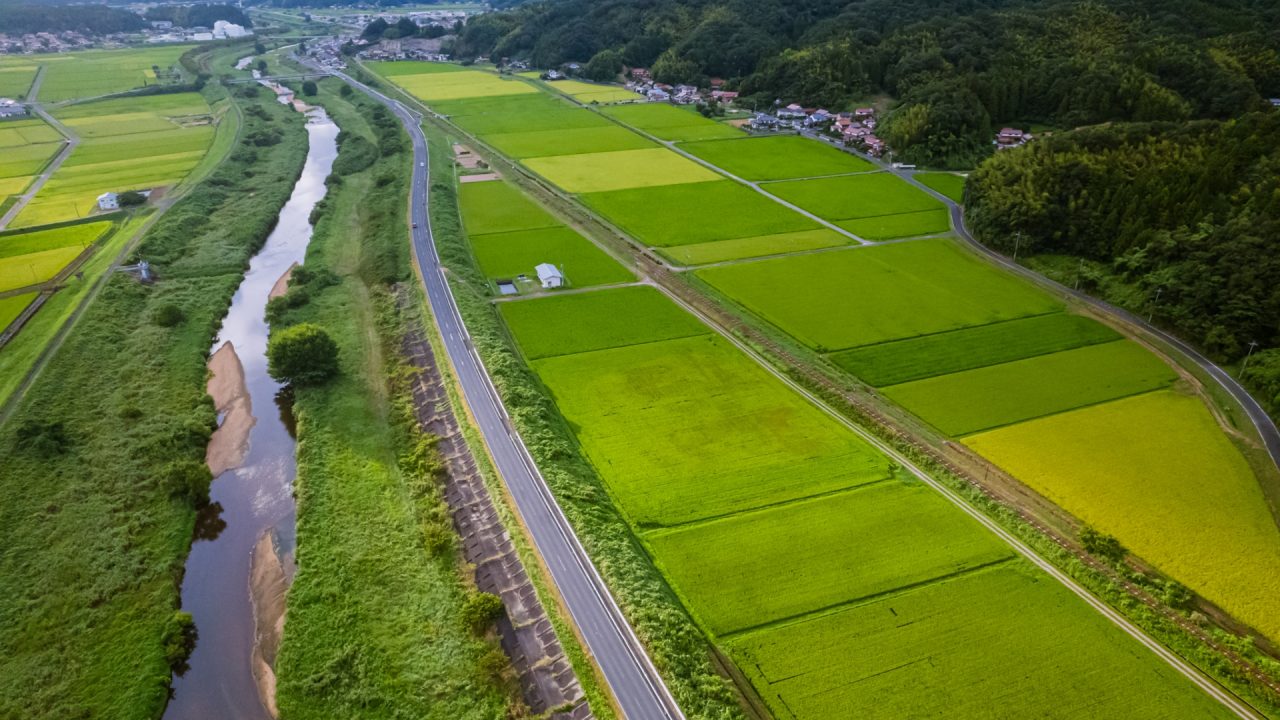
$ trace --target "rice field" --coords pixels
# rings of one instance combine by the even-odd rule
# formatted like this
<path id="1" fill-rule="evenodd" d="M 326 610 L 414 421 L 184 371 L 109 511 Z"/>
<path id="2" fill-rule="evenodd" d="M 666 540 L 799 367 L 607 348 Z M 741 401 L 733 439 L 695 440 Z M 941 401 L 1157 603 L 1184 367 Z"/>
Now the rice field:
<path id="1" fill-rule="evenodd" d="M 482 271 L 491 279 L 510 279 L 522 274 L 532 278 L 536 277 L 535 266 L 544 263 L 556 265 L 564 273 L 568 287 L 583 287 L 602 284 L 634 281 L 634 276 L 609 255 L 573 230 L 566 227 L 547 228 L 474 236 L 469 239 Z"/>
<path id="2" fill-rule="evenodd" d="M 819 230 L 821 225 L 736 182 L 716 177 L 716 181 L 657 186 L 584 194 L 581 201 L 642 242 L 653 247 L 669 247 L 796 232 Z"/>
<path id="3" fill-rule="evenodd" d="M 736 176 L 753 181 L 779 180 L 866 172 L 875 170 L 876 166 L 866 160 L 834 148 L 827 144 L 798 136 L 787 135 L 743 138 L 731 141 L 725 140 L 684 143 L 680 148 Z"/>
<path id="4" fill-rule="evenodd" d="M 654 288 L 640 286 L 578 295 L 542 298 L 535 300 L 499 304 L 500 312 L 515 337 L 524 356 L 530 360 L 602 350 L 709 334 L 710 330 L 679 308 Z"/>
<path id="5" fill-rule="evenodd" d="M 752 683 L 765 703 L 778 718 L 996 718 L 1006 720 L 1033 717 L 1080 720 L 1099 718 L 1230 718 L 1235 716 L 1190 684 L 1066 590 L 1018 560 L 941 582 L 888 594 L 832 611 L 726 638 L 727 652 Z"/>
<path id="6" fill-rule="evenodd" d="M 769 183 L 766 188 L 769 192 L 828 220 L 836 221 L 937 210 L 944 207 L 940 202 L 890 173 L 871 173 L 850 176 Z"/>
<path id="7" fill-rule="evenodd" d="M 826 352 L 1060 311 L 1063 304 L 1025 282 L 986 264 L 948 239 L 936 239 L 793 256 L 702 269 L 695 272 L 714 287 L 813 348 Z"/>
<path id="8" fill-rule="evenodd" d="M 4 298 L 0 298 L 0 330 L 7 328 L 26 308 L 35 298 L 37 294 L 33 292 Z"/>
<path id="9" fill-rule="evenodd" d="M 63 147 L 64 137 L 39 117 L 0 122 L 0 206 L 10 197 L 22 194 L 35 178 Z"/>
<path id="10" fill-rule="evenodd" d="M 619 85 L 596 84 L 574 80 L 559 80 L 546 83 L 549 87 L 585 104 L 598 103 L 602 104 L 609 103 L 635 101 L 641 101 L 644 97 Z"/>
<path id="11" fill-rule="evenodd" d="M 1162 360 L 1140 345 L 1129 340 L 1117 340 L 1016 361 L 948 374 L 887 387 L 881 390 L 886 396 L 947 434 L 955 437 L 1166 387 L 1177 379 L 1176 373 Z"/>
<path id="12" fill-rule="evenodd" d="M 0 235 L 0 292 L 42 283 L 53 278 L 71 261 L 106 232 L 112 226 L 108 221 L 67 226 L 40 231 Z"/>
<path id="13" fill-rule="evenodd" d="M 510 133 L 484 134 L 483 139 L 506 156 L 517 159 L 649 148 L 657 147 L 654 143 L 635 133 L 619 126 L 603 126 Z"/>
<path id="14" fill-rule="evenodd" d="M 866 240 L 886 240 L 899 238 L 941 234 L 952 230 L 949 212 L 944 208 L 923 211 L 893 214 L 839 221 L 836 225 Z"/>
<path id="15" fill-rule="evenodd" d="M 963 192 L 966 178 L 959 174 L 942 172 L 934 173 L 918 173 L 913 176 L 915 180 L 940 193 L 957 203 L 961 203 L 963 199 Z"/>
<path id="16" fill-rule="evenodd" d="M 1248 464 L 1198 398 L 1169 391 L 1159 391 L 1026 422 L 965 438 L 964 443 L 1097 530 L 1117 537 L 1131 551 L 1275 641 L 1280 639 L 1280 531 Z"/>
<path id="17" fill-rule="evenodd" d="M 0 97 L 6 97 L 20 100 L 25 98 L 33 82 L 38 71 L 38 65 L 27 59 L 9 59 L 0 60 Z"/>
<path id="18" fill-rule="evenodd" d="M 464 226 L 470 236 L 558 226 L 562 224 L 522 192 L 505 182 L 462 183 L 459 187 L 459 200 Z"/>
<path id="19" fill-rule="evenodd" d="M 1064 588 L 1015 556 L 1010 548 L 926 486 L 897 476 L 887 459 L 796 394 L 650 287 L 635 287 L 502 303 L 499 310 L 591 461 L 652 558 L 701 627 L 725 650 L 777 716 L 791 718 L 977 716 L 989 715 L 994 701 L 1010 717 L 1163 717 L 1187 710 L 1208 718 L 1224 716 L 1218 706 Z"/>
<path id="20" fill-rule="evenodd" d="M 500 77 L 491 73 L 477 70 L 458 69 L 453 71 L 402 73 L 391 76 L 394 82 L 419 99 L 429 102 L 525 94 L 538 94 L 538 89 L 522 80 Z"/>
<path id="21" fill-rule="evenodd" d="M 647 103 L 649 104 L 620 105 L 601 108 L 603 113 L 665 141 L 691 141 L 724 138 L 744 138 L 746 133 L 729 125 L 708 119 L 689 109 L 680 108 L 666 103 Z"/>
<path id="22" fill-rule="evenodd" d="M 37 62 L 46 68 L 38 99 L 43 102 L 58 102 L 71 99 L 96 97 L 147 86 L 174 82 L 176 78 L 158 78 L 152 66 L 159 67 L 162 75 L 178 68 L 180 55 L 195 46 L 189 45 L 167 45 L 153 47 L 116 50 L 98 50 L 39 56 Z"/>
<path id="23" fill-rule="evenodd" d="M 640 187 L 704 182 L 718 180 L 721 176 L 665 148 L 654 148 L 535 158 L 524 161 L 525 166 L 570 193 L 602 192 Z"/>
<path id="24" fill-rule="evenodd" d="M 732 260 L 784 254 L 844 246 L 850 242 L 847 237 L 826 228 L 814 229 L 716 241 L 661 248 L 661 254 L 681 265 L 699 265 Z"/>
<path id="25" fill-rule="evenodd" d="M 477 98 L 432 103 L 430 107 L 447 115 L 462 128 L 483 137 L 516 133 L 556 131 L 557 132 L 580 128 L 611 127 L 611 122 L 596 113 L 572 105 L 566 100 L 540 93 Z"/>
<path id="26" fill-rule="evenodd" d="M 127 98 L 75 104 L 55 111 L 55 117 L 83 139 L 81 143 L 15 219 L 11 227 L 28 227 L 89 216 L 97 211 L 96 200 L 102 193 L 152 189 L 176 185 L 199 163 L 212 143 L 215 131 L 210 109 L 201 96 L 194 92 L 167 95 Z"/>
<path id="27" fill-rule="evenodd" d="M 869 384 L 879 387 L 1009 362 L 1088 345 L 1116 340 L 1121 337 L 1118 332 L 1089 318 L 1065 313 L 1054 313 L 862 347 L 833 354 L 828 359 Z"/>
<path id="28" fill-rule="evenodd" d="M 721 636 L 866 599 L 891 591 L 960 574 L 1013 557 L 1012 549 L 923 484 L 892 481 L 675 529 L 648 533 L 643 537 L 677 591 L 712 634 Z M 795 543 L 795 536 L 802 531 L 805 542 Z"/>

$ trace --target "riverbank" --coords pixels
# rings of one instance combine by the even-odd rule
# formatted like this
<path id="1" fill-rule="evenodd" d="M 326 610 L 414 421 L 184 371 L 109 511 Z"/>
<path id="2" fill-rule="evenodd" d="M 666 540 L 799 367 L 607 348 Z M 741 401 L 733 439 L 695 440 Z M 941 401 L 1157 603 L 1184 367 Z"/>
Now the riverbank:
<path id="1" fill-rule="evenodd" d="M 47 718 L 79 717 L 155 718 L 167 702 L 171 664 L 184 661 L 183 623 L 177 617 L 178 588 L 196 520 L 194 504 L 203 494 L 205 450 L 216 416 L 205 391 L 207 354 L 213 332 L 243 274 L 248 257 L 262 244 L 300 169 L 306 144 L 300 117 L 262 92 L 247 98 L 237 88 L 234 101 L 246 108 L 244 133 L 228 159 L 154 225 L 135 254 L 152 262 L 159 280 L 146 287 L 124 273 L 110 278 L 0 433 L 0 585 L 6 588 L 0 599 L 0 717 Z M 270 140 L 256 145 L 248 137 Z"/>
<path id="2" fill-rule="evenodd" d="M 281 313 L 276 328 L 303 321 L 323 326 L 340 346 L 341 375 L 323 386 L 296 390 L 294 407 L 298 420 L 298 573 L 290 590 L 283 639 L 276 666 L 278 703 L 283 718 L 386 717 L 394 712 L 412 717 L 453 719 L 502 717 L 518 705 L 518 689 L 511 680 L 508 662 L 489 633 L 472 631 L 467 619 L 469 600 L 475 596 L 458 566 L 454 534 L 431 477 L 423 477 L 418 462 L 432 455 L 430 440 L 412 430 L 402 389 L 391 382 L 399 374 L 394 342 L 401 321 L 386 288 L 409 277 L 405 208 L 409 153 L 384 153 L 361 167 L 353 147 L 394 145 L 378 142 L 380 133 L 400 137 L 395 119 L 379 122 L 367 100 L 341 97 L 337 80 L 325 80 L 315 101 L 325 106 L 344 131 L 337 167 L 344 168 L 318 213 L 315 236 L 283 305 L 299 304 Z"/>

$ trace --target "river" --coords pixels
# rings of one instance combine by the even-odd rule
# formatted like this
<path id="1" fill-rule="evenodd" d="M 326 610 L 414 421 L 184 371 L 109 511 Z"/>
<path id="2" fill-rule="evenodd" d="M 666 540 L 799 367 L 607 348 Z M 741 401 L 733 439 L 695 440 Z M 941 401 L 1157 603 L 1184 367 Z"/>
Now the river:
<path id="1" fill-rule="evenodd" d="M 309 214 L 326 193 L 325 183 L 337 154 L 337 127 L 320 108 L 307 109 L 309 147 L 304 169 L 263 248 L 251 259 L 248 271 L 236 292 L 212 349 L 231 343 L 242 367 L 253 420 L 242 462 L 218 475 L 211 485 L 211 506 L 200 514 L 181 590 L 182 608 L 193 615 L 199 636 L 187 670 L 173 679 L 173 695 L 163 717 L 169 720 L 269 720 L 270 714 L 260 696 L 254 673 L 255 608 L 250 591 L 251 554 L 261 538 L 269 537 L 283 574 L 281 588 L 291 578 L 295 529 L 295 506 L 292 490 L 296 467 L 291 415 L 278 383 L 267 374 L 266 347 L 269 328 L 263 316 L 270 292 L 279 278 L 303 258 L 312 235 Z"/>

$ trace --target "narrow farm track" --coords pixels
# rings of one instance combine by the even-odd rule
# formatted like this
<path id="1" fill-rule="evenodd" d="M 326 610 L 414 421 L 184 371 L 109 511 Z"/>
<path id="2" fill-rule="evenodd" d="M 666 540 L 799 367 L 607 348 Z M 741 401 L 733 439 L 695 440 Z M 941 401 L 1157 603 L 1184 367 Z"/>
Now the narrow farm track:
<path id="1" fill-rule="evenodd" d="M 411 188 L 412 243 L 416 269 L 423 284 L 441 338 L 466 403 L 542 560 L 588 649 L 609 686 L 623 716 L 640 720 L 681 720 L 685 717 L 583 548 L 514 427 L 487 372 L 468 335 L 435 248 L 428 213 L 429 167 L 426 136 L 420 125 L 422 117 L 398 102 L 340 72 L 335 75 L 389 108 L 403 124 L 412 141 L 414 164 Z"/>

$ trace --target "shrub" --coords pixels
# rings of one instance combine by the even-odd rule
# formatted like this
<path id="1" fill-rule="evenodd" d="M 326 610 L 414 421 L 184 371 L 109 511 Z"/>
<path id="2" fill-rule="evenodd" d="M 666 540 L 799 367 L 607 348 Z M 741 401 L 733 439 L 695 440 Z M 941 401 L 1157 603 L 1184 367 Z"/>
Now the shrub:
<path id="1" fill-rule="evenodd" d="M 1114 563 L 1122 562 L 1128 551 L 1114 537 L 1100 533 L 1090 528 L 1084 528 L 1080 534 L 1080 540 L 1085 550 L 1091 554 Z"/>
<path id="2" fill-rule="evenodd" d="M 182 460 L 173 462 L 166 466 L 164 473 L 164 481 L 173 496 L 187 499 L 193 506 L 200 507 L 208 504 L 210 489 L 213 478 L 211 472 L 205 463 L 193 460 Z"/>
<path id="3" fill-rule="evenodd" d="M 313 97 L 317 94 L 318 90 L 317 85 L 314 81 L 308 80 L 302 83 L 302 93 L 304 96 Z"/>
<path id="4" fill-rule="evenodd" d="M 152 322 L 157 325 L 163 327 L 173 327 L 179 324 L 185 319 L 185 315 L 180 307 L 173 303 L 166 303 L 156 308 L 152 315 Z"/>
<path id="5" fill-rule="evenodd" d="M 32 420 L 27 420 L 18 427 L 16 434 L 16 444 L 21 449 L 30 451 L 47 457 L 64 453 L 70 444 L 70 440 L 63 423 Z"/>
<path id="6" fill-rule="evenodd" d="M 179 610 L 174 612 L 166 624 L 164 630 L 164 645 L 166 659 L 172 671 L 180 673 L 187 669 L 187 661 L 197 642 L 198 634 L 193 618 L 190 613 Z"/>
<path id="7" fill-rule="evenodd" d="M 503 615 L 505 609 L 500 597 L 489 593 L 477 592 L 470 595 L 464 603 L 461 614 L 464 623 L 475 633 L 482 634 Z"/>
<path id="8" fill-rule="evenodd" d="M 268 370 L 272 377 L 279 381 L 297 385 L 314 385 L 326 381 L 338 372 L 338 346 L 323 328 L 313 324 L 303 323 L 272 334 L 268 344 Z"/>
<path id="9" fill-rule="evenodd" d="M 147 199 L 143 194 L 137 191 L 131 190 L 123 192 L 118 195 L 118 204 L 122 207 L 131 207 L 143 205 Z"/>

